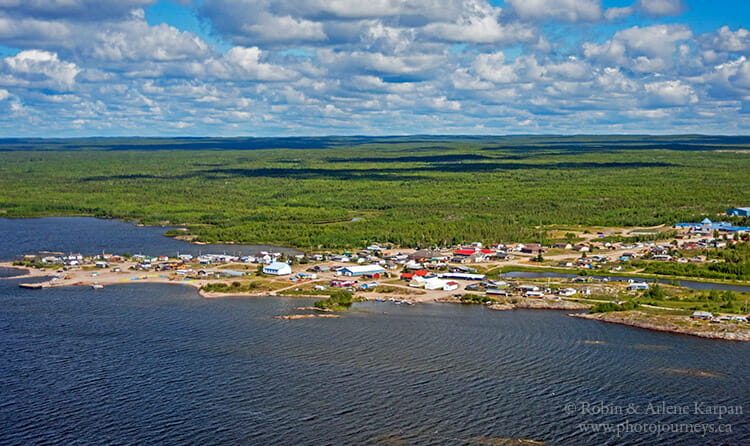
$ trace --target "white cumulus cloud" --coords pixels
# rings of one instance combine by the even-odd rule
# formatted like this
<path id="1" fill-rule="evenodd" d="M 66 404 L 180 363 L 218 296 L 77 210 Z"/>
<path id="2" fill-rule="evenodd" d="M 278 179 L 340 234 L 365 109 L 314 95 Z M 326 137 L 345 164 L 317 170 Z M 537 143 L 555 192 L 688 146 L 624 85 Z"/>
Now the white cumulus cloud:
<path id="1" fill-rule="evenodd" d="M 524 19 L 550 19 L 565 22 L 595 21 L 600 19 L 602 15 L 602 8 L 599 0 L 506 0 L 508 4 L 512 6 L 519 16 Z"/>
<path id="2" fill-rule="evenodd" d="M 76 75 L 82 70 L 73 63 L 61 61 L 56 53 L 37 50 L 27 50 L 21 52 L 14 56 L 5 58 L 3 61 L 7 70 L 11 75 L 20 77 L 26 80 L 29 84 L 37 82 L 42 82 L 55 88 L 62 89 L 69 89 L 73 87 Z"/>
<path id="3" fill-rule="evenodd" d="M 692 38 L 692 31 L 686 25 L 653 25 L 646 27 L 640 27 L 636 26 L 615 32 L 613 38 L 601 44 L 597 44 L 588 42 L 583 44 L 584 55 L 588 58 L 612 66 L 624 66 L 639 71 L 663 71 L 673 66 L 673 56 L 677 48 L 677 43 Z"/>
<path id="4" fill-rule="evenodd" d="M 685 11 L 686 7 L 682 0 L 638 0 L 636 8 L 644 14 L 653 17 L 673 16 L 678 15 Z"/>
<path id="5" fill-rule="evenodd" d="M 697 102 L 698 98 L 691 86 L 678 80 L 649 83 L 644 86 L 651 105 L 662 107 L 682 106 Z"/>

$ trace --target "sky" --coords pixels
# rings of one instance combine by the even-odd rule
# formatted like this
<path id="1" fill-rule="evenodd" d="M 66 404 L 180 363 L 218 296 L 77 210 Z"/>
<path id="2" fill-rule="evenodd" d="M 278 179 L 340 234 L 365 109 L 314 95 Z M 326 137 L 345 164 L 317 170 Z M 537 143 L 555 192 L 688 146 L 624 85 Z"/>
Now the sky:
<path id="1" fill-rule="evenodd" d="M 287 136 L 435 134 L 750 134 L 750 2 L 744 0 L 175 0 L 0 0 L 0 137 L 175 136 Z"/>

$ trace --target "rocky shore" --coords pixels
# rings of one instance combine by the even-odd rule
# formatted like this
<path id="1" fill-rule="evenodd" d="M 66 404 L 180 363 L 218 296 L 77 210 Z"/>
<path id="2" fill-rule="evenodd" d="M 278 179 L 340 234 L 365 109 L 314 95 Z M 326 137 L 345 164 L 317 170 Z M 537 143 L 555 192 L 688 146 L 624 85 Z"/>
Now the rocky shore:
<path id="1" fill-rule="evenodd" d="M 534 309 L 557 310 L 563 310 L 572 311 L 589 309 L 590 305 L 585 304 L 578 302 L 563 300 L 539 299 L 533 299 L 521 298 L 487 306 L 489 309 L 501 311 L 515 309 Z"/>
<path id="2" fill-rule="evenodd" d="M 340 318 L 341 316 L 333 314 L 296 314 L 292 315 L 282 315 L 272 317 L 275 319 L 290 320 L 294 320 L 312 318 Z"/>
<path id="3" fill-rule="evenodd" d="M 720 324 L 712 324 L 706 321 L 691 319 L 687 316 L 657 315 L 645 313 L 641 311 L 635 310 L 631 311 L 598 313 L 594 314 L 586 313 L 578 313 L 569 315 L 575 317 L 630 326 L 640 328 L 657 331 L 689 335 L 712 339 L 717 339 L 737 341 L 750 341 L 750 328 L 743 327 L 738 325 L 724 323 Z"/>

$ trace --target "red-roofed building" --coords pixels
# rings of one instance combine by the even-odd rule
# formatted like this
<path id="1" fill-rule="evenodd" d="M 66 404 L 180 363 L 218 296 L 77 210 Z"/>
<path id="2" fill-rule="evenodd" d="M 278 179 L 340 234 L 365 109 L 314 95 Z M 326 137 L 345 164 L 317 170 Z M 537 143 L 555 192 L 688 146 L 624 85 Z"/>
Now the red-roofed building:
<path id="1" fill-rule="evenodd" d="M 411 280 L 415 275 L 415 273 L 403 273 L 400 275 L 400 279 L 405 280 Z"/>
<path id="2" fill-rule="evenodd" d="M 460 248 L 462 249 L 457 249 L 454 253 L 455 255 L 466 256 L 470 256 L 476 253 L 476 250 L 472 249 L 464 248 Z"/>
<path id="3" fill-rule="evenodd" d="M 427 276 L 429 273 L 428 271 L 424 270 L 419 270 L 414 273 L 418 276 L 423 277 Z"/>
<path id="4" fill-rule="evenodd" d="M 454 281 L 449 281 L 444 284 L 443 289 L 445 291 L 452 291 L 457 289 L 459 285 L 458 282 Z"/>
<path id="5" fill-rule="evenodd" d="M 497 252 L 491 249 L 483 248 L 485 249 L 481 249 L 480 252 L 486 255 L 490 254 L 494 254 Z"/>

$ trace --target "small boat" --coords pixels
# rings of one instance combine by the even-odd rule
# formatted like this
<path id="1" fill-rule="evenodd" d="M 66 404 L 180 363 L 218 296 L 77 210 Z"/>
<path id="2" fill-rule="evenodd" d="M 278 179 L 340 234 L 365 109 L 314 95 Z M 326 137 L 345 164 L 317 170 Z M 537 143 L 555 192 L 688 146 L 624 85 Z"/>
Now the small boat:
<path id="1" fill-rule="evenodd" d="M 103 288 L 103 285 L 102 285 L 98 283 L 95 283 L 91 285 L 93 289 L 99 289 Z"/>

